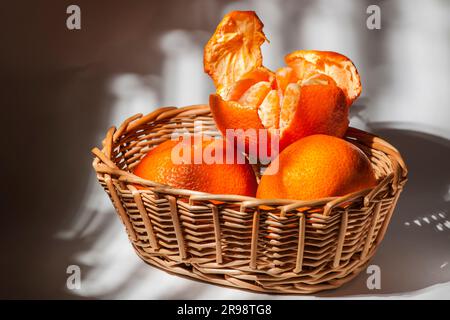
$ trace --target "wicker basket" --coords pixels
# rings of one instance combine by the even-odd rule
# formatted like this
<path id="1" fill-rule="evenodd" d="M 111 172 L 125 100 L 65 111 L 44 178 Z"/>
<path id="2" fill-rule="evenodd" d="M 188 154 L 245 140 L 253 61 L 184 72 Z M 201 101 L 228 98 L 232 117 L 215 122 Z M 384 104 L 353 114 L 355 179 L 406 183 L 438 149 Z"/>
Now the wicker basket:
<path id="1" fill-rule="evenodd" d="M 401 191 L 406 181 L 407 169 L 398 151 L 380 138 L 350 127 L 345 138 L 359 147 L 369 156 L 379 180 L 377 187 L 344 196 L 311 201 L 267 200 L 231 195 L 216 195 L 173 188 L 142 179 L 130 173 L 144 155 L 152 148 L 171 137 L 173 131 L 181 128 L 193 133 L 195 121 L 201 120 L 204 133 L 218 133 L 208 107 L 201 105 L 181 108 L 168 107 L 161 108 L 146 116 L 138 115 L 129 118 L 117 129 L 113 127 L 107 133 L 103 143 L 103 150 L 93 149 L 95 157 L 93 165 L 97 173 L 98 180 L 110 197 L 124 225 L 135 251 L 146 262 L 169 272 L 198 279 L 212 283 L 260 292 L 305 294 L 338 287 L 356 276 L 374 254 L 384 236 Z M 136 190 L 135 185 L 145 186 L 147 190 Z"/>

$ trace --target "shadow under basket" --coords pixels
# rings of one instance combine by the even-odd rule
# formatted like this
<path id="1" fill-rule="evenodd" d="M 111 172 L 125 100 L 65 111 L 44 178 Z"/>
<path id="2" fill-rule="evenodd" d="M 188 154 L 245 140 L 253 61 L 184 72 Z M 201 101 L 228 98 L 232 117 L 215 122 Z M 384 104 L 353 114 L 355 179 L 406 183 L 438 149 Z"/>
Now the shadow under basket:
<path id="1" fill-rule="evenodd" d="M 230 195 L 217 195 L 173 188 L 142 179 L 131 173 L 133 169 L 150 149 L 171 138 L 172 131 L 181 129 L 192 133 L 199 130 L 199 120 L 203 134 L 219 135 L 207 105 L 198 105 L 181 108 L 165 107 L 145 116 L 137 115 L 129 118 L 117 129 L 113 127 L 107 133 L 101 150 L 94 148 L 94 165 L 98 180 L 109 196 L 128 234 L 129 239 L 138 255 L 149 264 L 170 272 L 216 284 L 259 292 L 307 294 L 338 287 L 355 277 L 366 265 L 383 239 L 401 191 L 406 181 L 407 169 L 398 151 L 392 146 L 378 137 L 350 127 L 345 138 L 368 154 L 378 179 L 377 187 L 344 196 L 311 201 L 275 200 L 263 200 L 250 197 Z M 142 185 L 147 190 L 137 190 L 136 185 Z"/>

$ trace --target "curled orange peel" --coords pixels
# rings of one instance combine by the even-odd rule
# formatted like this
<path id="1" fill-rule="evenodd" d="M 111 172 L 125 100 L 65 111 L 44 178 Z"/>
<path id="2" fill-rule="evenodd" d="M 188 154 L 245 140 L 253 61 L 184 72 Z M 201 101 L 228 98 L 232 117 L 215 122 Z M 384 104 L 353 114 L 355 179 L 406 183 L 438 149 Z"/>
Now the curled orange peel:
<path id="1" fill-rule="evenodd" d="M 260 48 L 262 44 L 267 40 L 262 30 L 264 25 L 253 11 L 233 11 L 225 16 L 216 29 L 215 32 L 204 48 L 204 69 L 206 73 L 210 75 L 214 82 L 218 93 L 221 94 L 236 82 L 242 79 L 244 75 L 262 66 L 262 56 Z"/>

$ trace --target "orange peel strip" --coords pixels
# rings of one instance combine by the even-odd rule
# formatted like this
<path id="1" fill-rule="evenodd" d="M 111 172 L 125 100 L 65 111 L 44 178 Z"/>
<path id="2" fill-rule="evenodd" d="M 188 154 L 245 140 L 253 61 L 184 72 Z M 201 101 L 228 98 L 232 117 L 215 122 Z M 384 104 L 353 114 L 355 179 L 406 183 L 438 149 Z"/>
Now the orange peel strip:
<path id="1" fill-rule="evenodd" d="M 215 32 L 204 48 L 204 69 L 206 73 L 210 75 L 214 82 L 218 92 L 221 96 L 234 83 L 238 81 L 246 74 L 262 65 L 262 58 L 260 46 L 267 40 L 262 30 L 263 24 L 254 11 L 233 11 L 225 16 L 218 26 Z"/>

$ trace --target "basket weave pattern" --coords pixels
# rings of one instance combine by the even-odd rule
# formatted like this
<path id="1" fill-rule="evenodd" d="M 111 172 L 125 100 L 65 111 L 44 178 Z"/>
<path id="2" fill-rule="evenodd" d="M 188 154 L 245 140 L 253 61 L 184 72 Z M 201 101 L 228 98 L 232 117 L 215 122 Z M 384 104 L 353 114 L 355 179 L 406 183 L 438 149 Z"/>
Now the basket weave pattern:
<path id="1" fill-rule="evenodd" d="M 351 127 L 345 138 L 359 147 L 369 156 L 379 182 L 376 187 L 344 196 L 310 201 L 276 200 L 264 200 L 248 197 L 229 195 L 215 195 L 192 191 L 176 189 L 139 178 L 131 173 L 133 169 L 151 148 L 170 138 L 173 131 L 179 129 L 194 132 L 194 121 L 202 121 L 202 129 L 205 134 L 219 134 L 207 106 L 199 105 L 181 108 L 161 108 L 146 116 L 138 115 L 129 118 L 117 129 L 113 127 L 107 133 L 101 150 L 94 148 L 94 165 L 98 180 L 111 199 L 125 227 L 132 245 L 139 256 L 148 263 L 172 273 L 183 275 L 213 283 L 261 292 L 284 293 L 310 293 L 338 287 L 356 276 L 374 254 L 384 236 L 401 191 L 406 181 L 407 169 L 398 151 L 382 139 Z M 147 190 L 137 190 L 136 185 L 144 186 Z"/>

